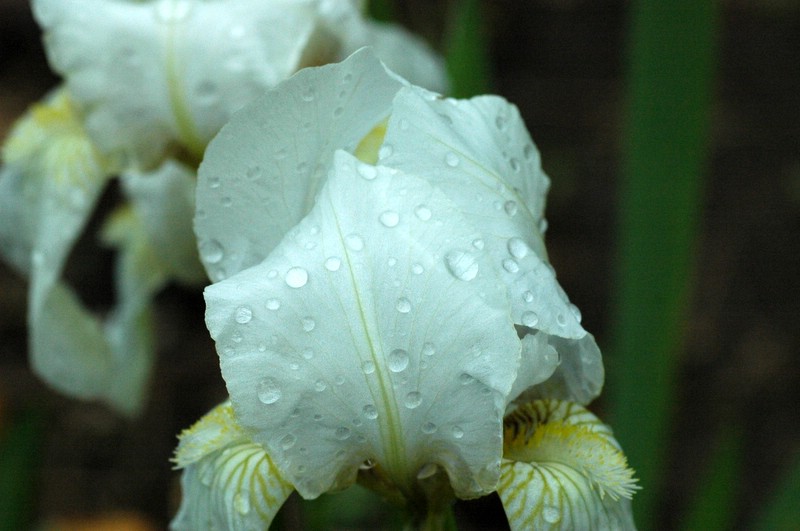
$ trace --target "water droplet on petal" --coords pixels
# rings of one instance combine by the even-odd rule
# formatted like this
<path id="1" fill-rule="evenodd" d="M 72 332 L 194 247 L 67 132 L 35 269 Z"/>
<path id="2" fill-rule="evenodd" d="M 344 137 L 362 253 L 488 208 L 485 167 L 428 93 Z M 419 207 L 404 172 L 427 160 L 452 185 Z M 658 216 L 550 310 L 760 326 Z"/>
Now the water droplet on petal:
<path id="1" fill-rule="evenodd" d="M 473 247 L 478 250 L 483 250 L 485 246 L 484 240 L 480 239 L 474 239 L 472 243 Z"/>
<path id="2" fill-rule="evenodd" d="M 521 167 L 519 161 L 515 158 L 511 158 L 509 161 L 512 170 L 516 173 L 520 172 Z"/>
<path id="3" fill-rule="evenodd" d="M 377 174 L 377 169 L 373 166 L 363 163 L 359 163 L 357 170 L 362 177 L 367 180 L 372 180 L 376 178 Z"/>
<path id="4" fill-rule="evenodd" d="M 464 435 L 464 431 L 461 427 L 457 426 L 453 426 L 451 432 L 454 438 L 459 439 L 461 439 Z"/>
<path id="5" fill-rule="evenodd" d="M 422 349 L 422 353 L 426 356 L 432 356 L 436 353 L 435 347 L 432 343 L 428 342 L 427 342 L 423 344 Z"/>
<path id="6" fill-rule="evenodd" d="M 291 267 L 287 272 L 285 276 L 285 281 L 287 285 L 293 288 L 298 288 L 302 287 L 306 285 L 308 281 L 308 272 L 304 269 L 300 267 Z"/>
<path id="7" fill-rule="evenodd" d="M 414 212 L 417 218 L 423 221 L 427 221 L 431 219 L 432 213 L 430 209 L 425 205 L 419 205 L 415 208 Z"/>
<path id="8" fill-rule="evenodd" d="M 388 366 L 391 371 L 396 373 L 405 370 L 409 364 L 409 356 L 406 350 L 400 349 L 395 349 L 389 354 L 388 361 Z"/>
<path id="9" fill-rule="evenodd" d="M 324 263 L 324 266 L 328 271 L 335 272 L 339 270 L 341 266 L 341 260 L 337 257 L 328 257 Z"/>
<path id="10" fill-rule="evenodd" d="M 445 264 L 450 273 L 458 279 L 465 281 L 471 281 L 477 276 L 479 269 L 479 265 L 474 255 L 470 252 L 459 250 L 454 250 L 447 253 L 445 257 Z"/>
<path id="11" fill-rule="evenodd" d="M 459 383 L 463 385 L 467 385 L 473 382 L 474 378 L 470 375 L 467 373 L 461 373 L 459 377 Z"/>
<path id="12" fill-rule="evenodd" d="M 422 400 L 421 393 L 415 391 L 409 392 L 406 396 L 404 401 L 404 405 L 409 409 L 415 409 L 421 404 Z"/>
<path id="13" fill-rule="evenodd" d="M 220 262 L 224 256 L 224 248 L 216 239 L 209 239 L 200 244 L 199 250 L 200 255 L 205 262 L 211 264 L 215 264 Z"/>
<path id="14" fill-rule="evenodd" d="M 340 440 L 345 440 L 349 438 L 351 434 L 351 432 L 349 428 L 345 427 L 340 427 L 335 430 L 335 437 Z"/>
<path id="15" fill-rule="evenodd" d="M 525 291 L 522 296 L 524 302 L 528 303 L 532 303 L 534 300 L 534 294 L 530 291 Z"/>
<path id="16" fill-rule="evenodd" d="M 249 513 L 250 509 L 249 494 L 245 491 L 243 492 L 238 492 L 234 495 L 233 499 L 233 503 L 235 510 L 239 513 L 243 515 Z"/>
<path id="17" fill-rule="evenodd" d="M 367 404 L 362 409 L 363 415 L 368 419 L 373 420 L 378 417 L 378 412 L 375 406 L 371 404 Z"/>
<path id="18" fill-rule="evenodd" d="M 320 379 L 315 382 L 314 387 L 317 392 L 321 392 L 325 390 L 327 387 L 327 383 L 323 380 Z"/>
<path id="19" fill-rule="evenodd" d="M 308 102 L 312 102 L 315 98 L 315 90 L 313 86 L 307 86 L 305 90 L 303 92 L 301 96 L 303 100 L 304 101 Z"/>
<path id="20" fill-rule="evenodd" d="M 383 159 L 387 158 L 391 156 L 393 152 L 393 147 L 389 144 L 384 144 L 379 150 L 379 151 L 378 155 L 379 159 Z"/>
<path id="21" fill-rule="evenodd" d="M 400 297 L 396 302 L 396 310 L 401 313 L 405 314 L 410 312 L 412 307 L 411 303 L 406 297 Z"/>
<path id="22" fill-rule="evenodd" d="M 260 381 L 257 387 L 257 395 L 260 402 L 267 405 L 276 403 L 281 397 L 282 393 L 276 382 L 271 378 L 265 378 Z"/>
<path id="23" fill-rule="evenodd" d="M 333 114 L 334 117 L 339 117 L 343 114 L 344 110 L 344 108 L 340 106 L 339 106 L 334 109 Z"/>
<path id="24" fill-rule="evenodd" d="M 556 507 L 547 505 L 542 510 L 542 516 L 545 521 L 552 524 L 558 523 L 561 519 L 561 513 Z"/>
<path id="25" fill-rule="evenodd" d="M 534 158 L 536 151 L 535 147 L 531 144 L 526 144 L 523 151 L 524 156 L 526 160 L 530 160 Z"/>
<path id="26" fill-rule="evenodd" d="M 563 313 L 558 313 L 556 317 L 556 321 L 559 326 L 564 327 L 565 327 L 567 323 L 566 318 Z"/>
<path id="27" fill-rule="evenodd" d="M 240 324 L 246 324 L 250 322 L 252 318 L 253 313 L 250 307 L 245 306 L 241 306 L 236 309 L 235 314 L 235 321 Z"/>
<path id="28" fill-rule="evenodd" d="M 422 274 L 424 272 L 424 268 L 421 264 L 417 263 L 413 264 L 411 269 L 413 274 L 418 275 Z"/>
<path id="29" fill-rule="evenodd" d="M 527 311 L 522 314 L 521 319 L 523 325 L 533 328 L 537 325 L 539 321 L 539 317 L 536 313 L 531 311 Z"/>
<path id="30" fill-rule="evenodd" d="M 503 208 L 508 216 L 515 216 L 518 210 L 518 206 L 516 202 L 511 200 L 508 200 L 510 201 L 506 201 L 503 205 Z"/>
<path id="31" fill-rule="evenodd" d="M 519 270 L 519 266 L 515 260 L 509 258 L 502 261 L 502 265 L 505 270 L 510 273 L 517 273 Z"/>
<path id="32" fill-rule="evenodd" d="M 221 203 L 223 207 L 230 207 L 232 204 L 232 198 L 228 196 L 224 196 L 221 200 Z"/>
<path id="33" fill-rule="evenodd" d="M 437 425 L 435 423 L 431 422 L 425 422 L 427 423 L 423 424 L 422 429 L 423 433 L 427 434 L 431 434 L 435 433 L 438 429 Z"/>
<path id="34" fill-rule="evenodd" d="M 361 368 L 365 375 L 366 374 L 371 374 L 375 372 L 375 366 L 373 362 L 369 360 L 362 362 Z"/>
<path id="35" fill-rule="evenodd" d="M 525 241 L 519 238 L 513 237 L 508 240 L 507 247 L 509 254 L 515 258 L 520 259 L 526 256 L 529 252 L 529 248 Z"/>
<path id="36" fill-rule="evenodd" d="M 279 309 L 281 305 L 280 301 L 278 299 L 272 298 L 266 301 L 265 305 L 267 309 L 274 311 Z"/>
<path id="37" fill-rule="evenodd" d="M 360 235 L 356 234 L 351 234 L 345 237 L 345 243 L 347 247 L 354 251 L 359 251 L 363 250 L 364 246 L 364 240 Z"/>
<path id="38" fill-rule="evenodd" d="M 303 329 L 305 332 L 309 332 L 313 331 L 316 325 L 316 323 L 314 319 L 310 317 L 306 317 L 302 319 L 302 325 Z"/>
<path id="39" fill-rule="evenodd" d="M 219 187 L 221 183 L 220 178 L 216 176 L 209 177 L 208 184 L 208 185 L 210 189 L 215 189 Z"/>
<path id="40" fill-rule="evenodd" d="M 281 446 L 284 450 L 288 450 L 294 446 L 297 440 L 296 436 L 290 433 L 286 435 L 282 438 L 280 442 Z"/>
<path id="41" fill-rule="evenodd" d="M 445 161 L 447 165 L 451 167 L 455 167 L 459 165 L 460 161 L 459 157 L 454 153 L 449 151 L 445 157 Z"/>
<path id="42" fill-rule="evenodd" d="M 399 215 L 396 211 L 388 210 L 380 214 L 379 219 L 380 221 L 385 227 L 390 228 L 397 226 L 399 222 Z"/>
<path id="43" fill-rule="evenodd" d="M 495 119 L 495 123 L 496 127 L 500 130 L 504 130 L 506 126 L 507 123 L 505 117 L 498 115 Z"/>
<path id="44" fill-rule="evenodd" d="M 281 160 L 287 157 L 288 153 L 286 149 L 284 148 L 278 148 L 275 152 L 273 157 L 277 160 Z"/>

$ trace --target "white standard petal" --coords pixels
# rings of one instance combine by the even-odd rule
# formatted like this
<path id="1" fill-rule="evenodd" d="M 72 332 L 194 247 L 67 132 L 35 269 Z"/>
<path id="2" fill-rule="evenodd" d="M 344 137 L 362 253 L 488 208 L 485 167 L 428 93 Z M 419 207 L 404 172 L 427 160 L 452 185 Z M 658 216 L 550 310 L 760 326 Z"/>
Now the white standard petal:
<path id="1" fill-rule="evenodd" d="M 468 219 L 483 231 L 482 238 L 475 244 L 485 248 L 492 257 L 494 266 L 507 288 L 514 322 L 522 328 L 541 331 L 551 336 L 570 340 L 551 344 L 565 363 L 555 371 L 578 370 L 577 374 L 563 375 L 562 381 L 578 378 L 578 386 L 564 391 L 583 403 L 586 395 L 596 396 L 602 383 L 602 364 L 598 348 L 582 348 L 587 332 L 580 326 L 580 316 L 557 282 L 552 266 L 548 263 L 540 226 L 542 222 L 546 192 L 550 181 L 541 169 L 539 155 L 515 107 L 501 98 L 486 96 L 465 100 L 444 99 L 416 87 L 406 87 L 397 93 L 382 150 L 385 155 L 379 163 L 424 177 L 456 203 Z M 542 374 L 542 368 L 523 369 L 523 374 Z M 538 363 L 538 359 L 523 359 L 523 363 Z"/>
<path id="2" fill-rule="evenodd" d="M 341 148 L 354 150 L 359 141 L 380 121 L 390 114 L 391 102 L 400 85 L 367 50 L 355 54 L 342 63 L 302 71 L 237 113 L 210 145 L 199 171 L 197 199 L 198 214 L 195 220 L 201 258 L 212 280 L 221 280 L 263 260 L 288 231 L 308 213 L 327 173 L 335 150 Z"/>
<path id="3" fill-rule="evenodd" d="M 456 494 L 470 498 L 492 490 L 498 477 L 501 414 L 518 365 L 520 345 L 508 316 L 505 294 L 485 256 L 471 246 L 477 235 L 448 199 L 422 180 L 386 168 L 369 166 L 370 172 L 352 156 L 340 151 L 336 157 L 335 168 L 311 213 L 283 241 L 264 262 L 207 288 L 207 324 L 217 344 L 223 373 L 240 420 L 270 452 L 276 464 L 305 497 L 315 497 L 333 487 L 351 484 L 360 464 L 370 460 L 382 468 L 396 487 L 407 494 L 415 489 L 418 473 L 437 464 L 447 471 Z"/>
<path id="4" fill-rule="evenodd" d="M 230 403 L 226 402 L 215 408 L 189 429 L 182 432 L 175 459 L 179 468 L 183 469 L 181 481 L 183 496 L 179 510 L 170 527 L 175 530 L 223 529 L 244 531 L 254 529 L 267 529 L 275 515 L 294 489 L 280 474 L 263 447 L 251 441 L 236 422 Z"/>
<path id="5" fill-rule="evenodd" d="M 195 209 L 196 176 L 187 166 L 169 159 L 155 171 L 148 173 L 137 173 L 129 172 L 122 175 L 122 188 L 141 222 L 145 237 L 165 271 L 172 277 L 189 284 L 196 284 L 204 279 L 192 228 L 192 219 Z"/>
<path id="6" fill-rule="evenodd" d="M 77 100 L 86 109 L 88 127 L 98 143 L 107 152 L 120 150 L 135 155 L 141 165 L 153 164 L 171 141 L 177 141 L 198 156 L 211 138 L 236 110 L 267 88 L 286 78 L 304 64 L 306 48 L 311 41 L 316 42 L 315 53 L 321 53 L 329 43 L 320 35 L 314 6 L 310 2 L 248 0 L 208 2 L 189 0 L 158 0 L 150 2 L 135 2 L 120 0 L 35 0 L 33 5 L 36 18 L 46 31 L 45 40 L 50 61 L 54 69 L 63 75 Z M 334 47 L 324 59 L 334 59 Z"/>

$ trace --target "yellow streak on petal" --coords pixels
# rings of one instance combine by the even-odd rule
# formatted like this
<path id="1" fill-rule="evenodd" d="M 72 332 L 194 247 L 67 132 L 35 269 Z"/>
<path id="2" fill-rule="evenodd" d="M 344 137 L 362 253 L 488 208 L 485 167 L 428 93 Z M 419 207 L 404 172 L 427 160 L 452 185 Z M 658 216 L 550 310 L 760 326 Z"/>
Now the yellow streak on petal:
<path id="1" fill-rule="evenodd" d="M 373 165 L 377 163 L 379 150 L 383 142 L 385 136 L 389 118 L 388 117 L 376 125 L 359 143 L 355 150 L 354 155 L 360 160 L 365 163 Z"/>
<path id="2" fill-rule="evenodd" d="M 623 529 L 632 528 L 633 524 L 628 501 L 638 487 L 624 455 L 608 427 L 582 406 L 568 402 L 552 400 L 539 400 L 522 406 L 506 417 L 504 424 L 504 458 L 498 490 L 512 529 L 591 529 L 602 528 Z"/>

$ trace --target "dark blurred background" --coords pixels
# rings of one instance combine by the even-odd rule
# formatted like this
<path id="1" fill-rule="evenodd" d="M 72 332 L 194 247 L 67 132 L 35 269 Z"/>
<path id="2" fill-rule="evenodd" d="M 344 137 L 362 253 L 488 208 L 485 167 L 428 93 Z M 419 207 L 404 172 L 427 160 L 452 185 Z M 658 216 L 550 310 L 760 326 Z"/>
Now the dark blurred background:
<path id="1" fill-rule="evenodd" d="M 664 445 L 669 454 L 664 493 L 655 516 L 659 529 L 680 529 L 723 426 L 735 421 L 745 457 L 737 490 L 736 522 L 749 522 L 766 503 L 798 448 L 800 437 L 800 220 L 800 4 L 795 0 L 728 0 L 720 3 L 717 74 L 714 93 L 710 165 L 703 188 L 701 228 L 694 257 L 691 311 L 685 315 L 687 338 L 680 365 L 673 427 Z M 562 285 L 582 311 L 584 325 L 607 351 L 614 277 L 616 189 L 619 180 L 629 3 L 609 0 L 496 0 L 484 2 L 494 91 L 519 106 L 553 182 L 548 204 L 548 249 Z M 203 306 L 200 294 L 174 287 L 158 297 L 159 355 L 150 399 L 142 418 L 125 421 L 100 405 L 82 403 L 59 396 L 37 380 L 28 369 L 25 322 L 27 283 L 0 263 L 0 437 L 21 422 L 38 426 L 37 458 L 28 478 L 35 483 L 32 515 L 36 524 L 63 529 L 89 529 L 89 517 L 127 514 L 98 528 L 164 528 L 180 494 L 168 460 L 180 432 L 226 396 L 212 345 L 202 322 Z M 0 0 L 0 138 L 24 111 L 58 82 L 46 65 L 38 31 L 25 0 Z M 111 301 L 111 256 L 92 237 L 100 217 L 73 253 L 66 275 L 91 305 L 101 309 Z M 446 29 L 444 0 L 395 1 L 398 20 L 439 46 Z M 499 504 L 492 499 L 457 508 L 463 529 L 489 528 Z M 288 507 L 285 521 L 294 522 L 299 509 L 297 503 Z M 613 354 L 606 354 L 607 373 L 616 370 Z M 605 407 L 601 398 L 592 408 L 602 414 Z"/>

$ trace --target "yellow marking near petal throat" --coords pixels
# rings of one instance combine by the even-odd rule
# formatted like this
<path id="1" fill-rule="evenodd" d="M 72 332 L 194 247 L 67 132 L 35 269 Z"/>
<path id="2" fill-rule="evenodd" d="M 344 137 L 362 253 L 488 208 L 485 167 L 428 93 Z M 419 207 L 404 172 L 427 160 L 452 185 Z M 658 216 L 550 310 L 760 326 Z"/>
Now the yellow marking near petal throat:
<path id="1" fill-rule="evenodd" d="M 383 142 L 385 136 L 389 118 L 387 117 L 376 125 L 359 143 L 355 150 L 354 155 L 360 160 L 365 163 L 373 165 L 377 163 L 379 150 Z"/>

